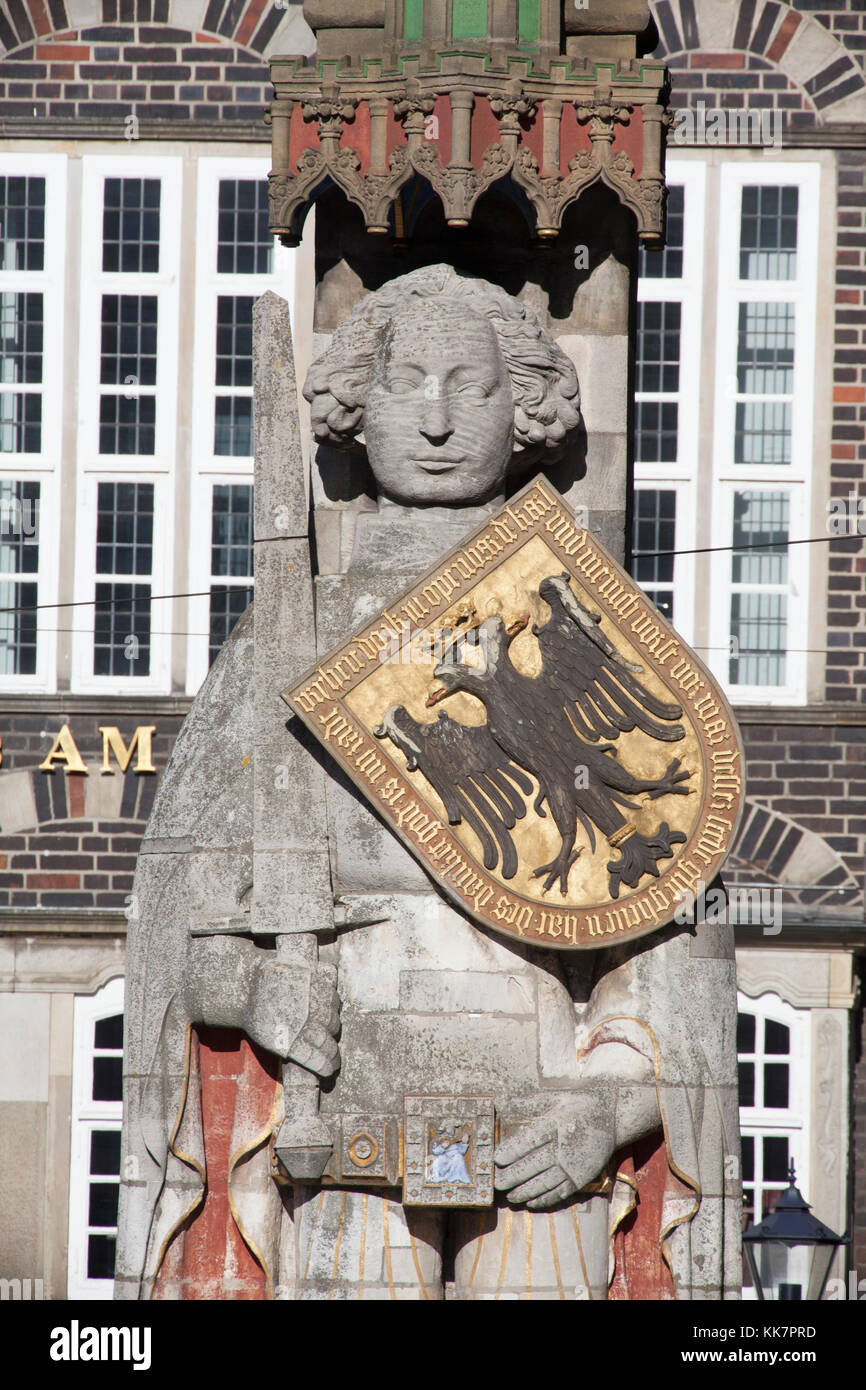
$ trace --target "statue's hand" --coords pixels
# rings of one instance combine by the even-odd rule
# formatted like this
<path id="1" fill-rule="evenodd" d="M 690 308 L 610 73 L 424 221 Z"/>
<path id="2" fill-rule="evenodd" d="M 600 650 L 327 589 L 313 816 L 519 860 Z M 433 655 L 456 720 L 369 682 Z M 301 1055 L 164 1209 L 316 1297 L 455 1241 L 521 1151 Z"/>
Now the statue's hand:
<path id="1" fill-rule="evenodd" d="M 330 1076 L 339 1069 L 340 1057 L 336 1039 L 340 1026 L 340 1001 L 335 989 L 336 973 L 332 966 L 319 963 L 310 971 L 276 961 L 267 961 L 260 965 L 253 985 L 250 1015 L 246 1030 L 254 1040 L 283 1058 L 292 1060 L 322 1076 Z"/>
<path id="2" fill-rule="evenodd" d="M 498 1145 L 495 1154 L 495 1187 L 506 1192 L 509 1203 L 524 1204 L 531 1210 L 547 1209 L 566 1199 L 596 1180 L 615 1149 L 614 1107 L 610 1096 L 595 1085 L 575 1093 L 574 1099 L 560 1105 L 543 1118 L 532 1122 Z"/>
<path id="3" fill-rule="evenodd" d="M 593 1052 L 573 1093 L 542 1118 L 525 1126 L 496 1147 L 494 1185 L 507 1193 L 509 1203 L 525 1203 L 531 1210 L 548 1208 L 582 1190 L 597 1180 L 620 1149 L 660 1129 L 662 1123 L 652 1065 L 630 1049 L 616 1042 L 600 1046 Z"/>

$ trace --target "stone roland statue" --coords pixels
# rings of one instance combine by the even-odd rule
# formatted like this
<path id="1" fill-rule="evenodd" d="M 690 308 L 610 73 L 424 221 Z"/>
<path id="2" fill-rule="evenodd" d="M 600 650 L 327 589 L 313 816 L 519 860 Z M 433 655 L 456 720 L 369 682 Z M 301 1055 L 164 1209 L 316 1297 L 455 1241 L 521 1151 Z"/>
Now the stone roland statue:
<path id="1" fill-rule="evenodd" d="M 334 922 L 305 968 L 282 962 L 273 936 L 252 937 L 244 917 L 255 855 L 249 733 L 253 719 L 253 607 L 237 625 L 194 704 L 162 782 L 138 868 L 130 933 L 127 1098 L 117 1292 L 122 1297 L 252 1297 L 251 1259 L 264 1273 L 265 1295 L 302 1299 L 720 1299 L 740 1294 L 734 947 L 728 925 L 674 926 L 599 950 L 554 951 L 487 932 L 455 908 L 335 765 L 275 706 L 274 727 L 304 775 L 323 776 Z M 365 451 L 378 493 L 378 510 L 358 514 L 354 552 L 345 572 L 316 579 L 316 644 L 321 656 L 414 582 L 503 502 L 511 478 L 561 459 L 580 421 L 578 385 L 573 365 L 527 307 L 497 287 L 439 265 L 400 277 L 360 301 L 312 367 L 305 388 L 318 441 Z M 442 1206 L 406 1206 L 395 1178 L 288 1181 L 273 1152 L 282 1115 L 278 1057 L 318 1076 L 320 1121 L 342 1125 L 359 1176 L 403 1118 L 406 1095 L 438 1098 L 430 1133 L 431 1182 L 443 1184 Z M 454 1097 L 492 1097 L 499 1126 L 493 1205 L 469 1209 L 449 1200 L 463 1181 L 472 1132 Z M 213 1176 L 218 1160 L 226 1169 L 225 1192 Z M 267 575 L 257 570 L 257 608 Z"/>

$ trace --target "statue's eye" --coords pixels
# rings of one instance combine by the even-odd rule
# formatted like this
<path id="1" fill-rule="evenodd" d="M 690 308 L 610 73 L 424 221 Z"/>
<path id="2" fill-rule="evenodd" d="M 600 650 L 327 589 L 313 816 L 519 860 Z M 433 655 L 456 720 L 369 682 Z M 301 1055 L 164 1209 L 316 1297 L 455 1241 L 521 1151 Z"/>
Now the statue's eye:
<path id="1" fill-rule="evenodd" d="M 388 388 L 391 394 L 400 395 L 407 395 L 417 390 L 419 383 L 409 378 L 390 378 L 387 384 Z"/>
<path id="2" fill-rule="evenodd" d="M 482 402 L 486 400 L 489 394 L 487 389 L 482 382 L 467 382 L 458 387 L 458 394 L 463 400 L 467 400 L 471 402 Z"/>

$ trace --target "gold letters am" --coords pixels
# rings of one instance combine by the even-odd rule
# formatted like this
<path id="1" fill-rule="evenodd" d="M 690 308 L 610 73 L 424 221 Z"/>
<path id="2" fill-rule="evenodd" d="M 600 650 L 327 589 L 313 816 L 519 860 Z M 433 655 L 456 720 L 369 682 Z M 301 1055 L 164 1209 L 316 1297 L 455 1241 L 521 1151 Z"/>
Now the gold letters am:
<path id="1" fill-rule="evenodd" d="M 742 749 L 732 712 L 710 673 L 589 531 L 580 527 L 556 488 L 540 476 L 393 604 L 315 667 L 284 698 L 450 898 L 476 921 L 505 934 L 556 949 L 591 949 L 645 934 L 671 922 L 680 903 L 719 872 L 736 834 L 743 801 Z"/>

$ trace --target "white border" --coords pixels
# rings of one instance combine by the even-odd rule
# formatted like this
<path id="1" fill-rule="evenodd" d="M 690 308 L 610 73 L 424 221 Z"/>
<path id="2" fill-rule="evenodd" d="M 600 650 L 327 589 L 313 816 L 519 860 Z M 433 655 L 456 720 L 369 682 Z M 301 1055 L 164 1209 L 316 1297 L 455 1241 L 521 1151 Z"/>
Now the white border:
<path id="1" fill-rule="evenodd" d="M 64 335 L 57 327 L 64 322 L 66 306 L 66 268 L 67 158 L 64 154 L 4 153 L 0 157 L 0 175 L 46 178 L 44 266 L 42 271 L 0 271 L 0 292 L 40 292 L 43 296 L 42 451 L 38 454 L 0 453 L 0 476 L 5 480 L 37 481 L 41 484 L 40 499 L 38 603 L 50 605 L 58 600 L 58 540 L 61 523 L 60 471 L 63 421 L 66 413 L 64 397 Z M 65 611 L 48 608 L 37 613 L 37 669 L 33 675 L 5 675 L 0 678 L 2 689 L 10 693 L 44 693 L 56 689 L 57 628 L 69 625 L 60 618 Z"/>
<path id="2" fill-rule="evenodd" d="M 720 165 L 720 197 L 725 221 L 720 239 L 717 287 L 716 381 L 712 503 L 714 515 L 720 518 L 722 543 L 731 543 L 732 491 L 790 491 L 790 536 L 793 541 L 808 537 L 813 446 L 817 292 L 817 268 L 821 166 L 816 162 L 754 162 L 730 161 Z M 792 408 L 791 463 L 783 465 L 738 465 L 733 462 L 737 387 L 736 367 L 739 305 L 744 302 L 791 302 L 795 307 L 795 357 Z M 739 273 L 741 197 L 743 185 L 798 186 L 797 277 L 792 280 L 742 280 Z M 708 664 L 730 698 L 738 704 L 786 705 L 805 704 L 807 696 L 808 607 L 810 558 L 808 545 L 789 549 L 787 679 L 784 686 L 742 686 L 729 684 L 727 651 L 710 651 Z M 711 556 L 710 631 L 730 633 L 731 555 L 729 551 Z"/>
<path id="3" fill-rule="evenodd" d="M 96 1102 L 92 1100 L 92 1030 L 97 1020 L 124 1012 L 124 979 L 116 977 L 91 996 L 76 996 L 74 1000 L 71 1140 L 69 1200 L 69 1231 L 67 1277 L 67 1298 L 72 1299 L 107 1300 L 113 1297 L 114 1280 L 87 1278 L 87 1255 L 90 1143 L 91 1132 L 96 1128 L 121 1131 L 123 1102 Z"/>
<path id="4" fill-rule="evenodd" d="M 171 687 L 172 601 L 151 604 L 151 673 L 146 677 L 100 677 L 93 674 L 96 507 L 96 481 L 154 482 L 154 534 L 152 595 L 172 593 L 174 533 L 174 476 L 177 439 L 177 388 L 183 159 L 135 154 L 131 151 L 123 156 L 85 156 L 82 161 L 82 229 L 81 304 L 91 309 L 81 314 L 76 550 L 74 599 L 85 606 L 73 609 L 72 670 L 73 689 L 87 693 L 167 693 Z M 98 448 L 100 381 L 101 297 L 104 293 L 157 295 L 158 311 L 155 454 L 151 455 L 99 455 Z M 158 273 L 102 271 L 102 224 L 105 178 L 160 178 L 160 267 Z M 116 582 L 148 582 L 145 576 L 116 576 Z"/>
<path id="5" fill-rule="evenodd" d="M 192 464 L 190 522 L 188 541 L 190 592 L 204 595 L 187 601 L 187 693 L 195 694 L 209 671 L 209 644 L 211 564 L 212 485 L 253 483 L 254 457 L 222 456 L 214 454 L 214 425 L 216 325 L 217 298 L 222 295 L 259 297 L 270 289 L 288 301 L 293 326 L 296 320 L 295 303 L 296 252 L 275 244 L 272 274 L 225 274 L 217 273 L 219 180 L 266 179 L 270 165 L 266 158 L 202 158 L 198 161 L 197 178 L 195 333 L 192 427 Z M 252 388 L 227 388 L 218 394 L 252 396 Z"/>

